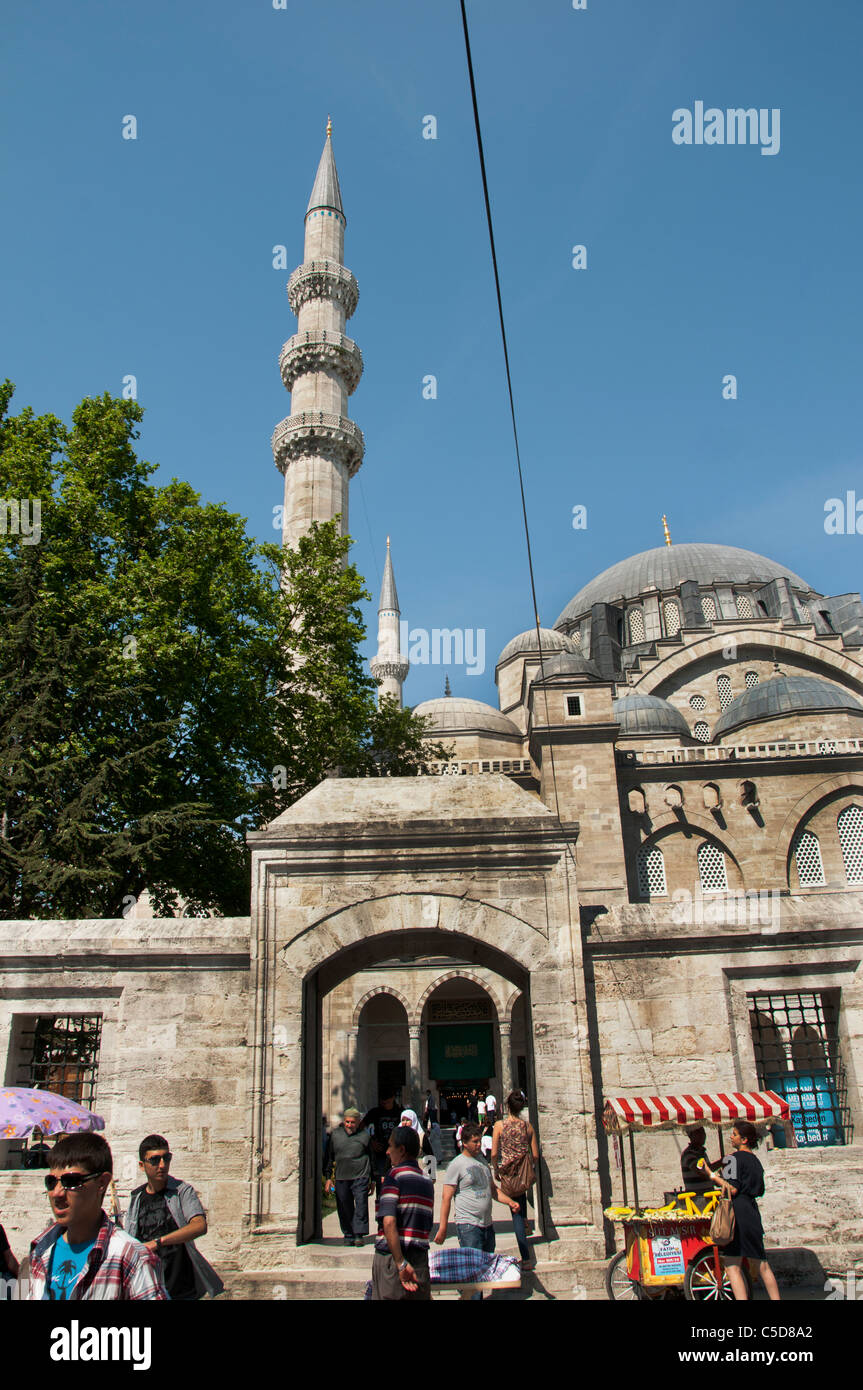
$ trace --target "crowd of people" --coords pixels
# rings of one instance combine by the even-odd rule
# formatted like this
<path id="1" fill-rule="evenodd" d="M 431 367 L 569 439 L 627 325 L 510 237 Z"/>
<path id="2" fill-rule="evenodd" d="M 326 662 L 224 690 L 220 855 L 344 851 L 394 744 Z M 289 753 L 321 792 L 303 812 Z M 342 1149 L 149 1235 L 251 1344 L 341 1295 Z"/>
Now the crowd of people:
<path id="1" fill-rule="evenodd" d="M 434 1186 L 443 1151 L 437 1104 L 429 1090 L 420 1120 L 415 1110 L 398 1107 L 393 1093 L 385 1096 L 364 1115 L 352 1106 L 324 1143 L 324 1174 L 326 1190 L 334 1193 L 344 1244 L 362 1246 L 369 1231 L 369 1196 L 375 1191 L 377 1225 L 372 1276 L 372 1300 L 430 1299 L 429 1246 L 434 1219 Z M 527 1102 L 522 1091 L 512 1091 L 506 1101 L 506 1115 L 498 1121 L 495 1097 L 477 1098 L 477 1114 L 482 1105 L 482 1123 L 465 1118 L 457 1130 L 457 1154 L 444 1169 L 440 1213 L 434 1243 L 444 1245 L 452 1220 L 460 1247 L 495 1252 L 494 1201 L 509 1209 L 524 1271 L 534 1267 L 527 1238 L 527 1201 L 540 1154 L 534 1127 L 522 1116 Z"/>
<path id="2" fill-rule="evenodd" d="M 113 1182 L 113 1157 L 107 1141 L 99 1134 L 83 1133 L 60 1138 L 50 1151 L 45 1183 L 53 1221 L 30 1245 L 28 1299 L 38 1301 L 117 1300 L 192 1301 L 222 1292 L 222 1281 L 194 1244 L 207 1233 L 207 1218 L 195 1188 L 169 1174 L 172 1156 L 167 1139 L 157 1134 L 148 1135 L 139 1145 L 139 1165 L 144 1181 L 132 1191 L 124 1220 L 115 1212 L 113 1220 L 104 1210 L 104 1202 Z M 0 1226 L 0 1273 L 17 1279 L 21 1268 Z"/>

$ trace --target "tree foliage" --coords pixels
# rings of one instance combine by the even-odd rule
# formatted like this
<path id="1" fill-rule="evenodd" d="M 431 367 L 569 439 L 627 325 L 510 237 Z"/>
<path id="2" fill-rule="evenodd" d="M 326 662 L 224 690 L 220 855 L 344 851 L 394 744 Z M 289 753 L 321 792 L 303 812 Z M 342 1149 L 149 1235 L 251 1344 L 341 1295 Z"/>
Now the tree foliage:
<path id="1" fill-rule="evenodd" d="M 0 916 L 95 917 L 119 915 L 147 887 L 156 909 L 245 913 L 249 903 L 249 856 L 244 839 L 336 768 L 346 775 L 418 772 L 424 765 L 423 724 L 407 711 L 375 707 L 374 684 L 365 673 L 359 647 L 365 635 L 359 604 L 368 595 L 334 522 L 315 528 L 292 551 L 255 543 L 242 518 L 200 498 L 185 482 L 153 483 L 154 466 L 137 459 L 134 447 L 143 413 L 136 402 L 103 396 L 80 403 L 68 429 L 54 415 L 8 414 L 13 387 L 0 386 L 0 499 L 39 501 L 42 527 L 38 543 L 9 524 L 0 536 L 0 602 L 4 616 L 0 645 Z"/>

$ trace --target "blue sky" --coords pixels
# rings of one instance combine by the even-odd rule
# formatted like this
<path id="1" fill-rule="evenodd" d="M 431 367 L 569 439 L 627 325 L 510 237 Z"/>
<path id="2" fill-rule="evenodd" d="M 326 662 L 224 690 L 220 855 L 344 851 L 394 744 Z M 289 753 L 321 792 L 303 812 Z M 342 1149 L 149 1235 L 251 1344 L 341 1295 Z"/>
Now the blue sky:
<path id="1" fill-rule="evenodd" d="M 290 270 L 302 259 L 303 217 L 330 111 L 347 223 L 346 260 L 362 290 L 349 330 L 363 349 L 366 371 L 349 409 L 366 434 L 366 460 L 351 490 L 353 556 L 376 598 L 368 608 L 372 639 L 386 533 L 391 534 L 403 617 L 413 626 L 485 629 L 487 662 L 483 676 L 450 669 L 453 692 L 496 703 L 493 662 L 507 639 L 533 622 L 517 482 L 458 1 L 292 0 L 280 11 L 268 0 L 39 3 L 8 0 L 3 31 L 5 373 L 18 383 L 17 403 L 67 417 L 82 396 L 119 391 L 132 372 L 146 413 L 140 453 L 246 517 L 258 537 L 269 540 L 281 490 L 268 439 L 290 404 L 278 375 L 278 348 L 296 328 L 271 248 L 286 244 Z M 827 594 L 859 589 L 862 537 L 824 534 L 825 499 L 863 488 L 860 435 L 861 186 L 863 7 L 851 0 L 727 0 L 590 0 L 582 13 L 567 0 L 470 0 L 468 7 L 510 347 L 541 617 L 549 625 L 586 580 L 621 557 L 660 544 L 664 510 L 675 541 L 710 540 L 749 547 L 781 560 Z M 695 104 L 781 109 L 781 149 L 673 144 L 672 111 Z M 414 668 L 404 691 L 410 704 L 443 692 L 443 669 Z M 572 245 L 587 245 L 587 270 L 572 269 Z M 137 116 L 138 140 L 120 138 L 124 115 Z M 738 377 L 738 400 L 722 400 L 725 374 Z M 587 530 L 572 530 L 572 507 L 588 507 Z M 423 116 L 437 118 L 438 139 L 422 139 Z M 437 376 L 437 400 L 422 399 L 425 375 Z"/>

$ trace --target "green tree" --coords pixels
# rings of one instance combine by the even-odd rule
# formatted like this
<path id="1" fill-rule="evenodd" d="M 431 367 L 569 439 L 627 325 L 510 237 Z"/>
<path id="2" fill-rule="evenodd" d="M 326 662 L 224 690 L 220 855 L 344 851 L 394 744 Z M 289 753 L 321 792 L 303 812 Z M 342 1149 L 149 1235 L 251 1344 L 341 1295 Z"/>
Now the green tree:
<path id="1" fill-rule="evenodd" d="M 368 596 L 334 522 L 315 528 L 291 552 L 252 541 L 242 518 L 201 499 L 185 482 L 152 483 L 153 466 L 138 459 L 134 447 L 143 413 L 137 403 L 104 396 L 78 405 L 68 431 L 56 417 L 7 413 L 13 387 L 0 387 L 0 498 L 41 504 L 39 543 L 9 525 L 0 538 L 0 601 L 5 617 L 0 643 L 0 916 L 113 916 L 148 887 L 158 912 L 172 912 L 182 898 L 188 911 L 248 912 L 249 857 L 244 838 L 317 783 L 332 768 L 354 774 L 421 771 L 423 725 L 406 711 L 375 710 L 373 681 L 365 674 L 359 649 L 364 633 L 359 603 Z"/>

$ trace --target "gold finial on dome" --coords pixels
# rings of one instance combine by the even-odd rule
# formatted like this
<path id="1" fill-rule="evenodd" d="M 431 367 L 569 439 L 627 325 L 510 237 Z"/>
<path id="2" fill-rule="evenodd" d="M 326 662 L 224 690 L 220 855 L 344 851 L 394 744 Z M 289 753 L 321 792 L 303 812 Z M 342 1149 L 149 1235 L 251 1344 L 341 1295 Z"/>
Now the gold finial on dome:
<path id="1" fill-rule="evenodd" d="M 662 522 L 665 544 L 670 547 L 672 543 L 671 537 L 667 522 L 667 518 L 665 514 L 661 517 Z"/>
<path id="2" fill-rule="evenodd" d="M 331 137 L 332 131 L 332 124 L 331 117 L 328 115 L 326 131 L 327 138 Z"/>

